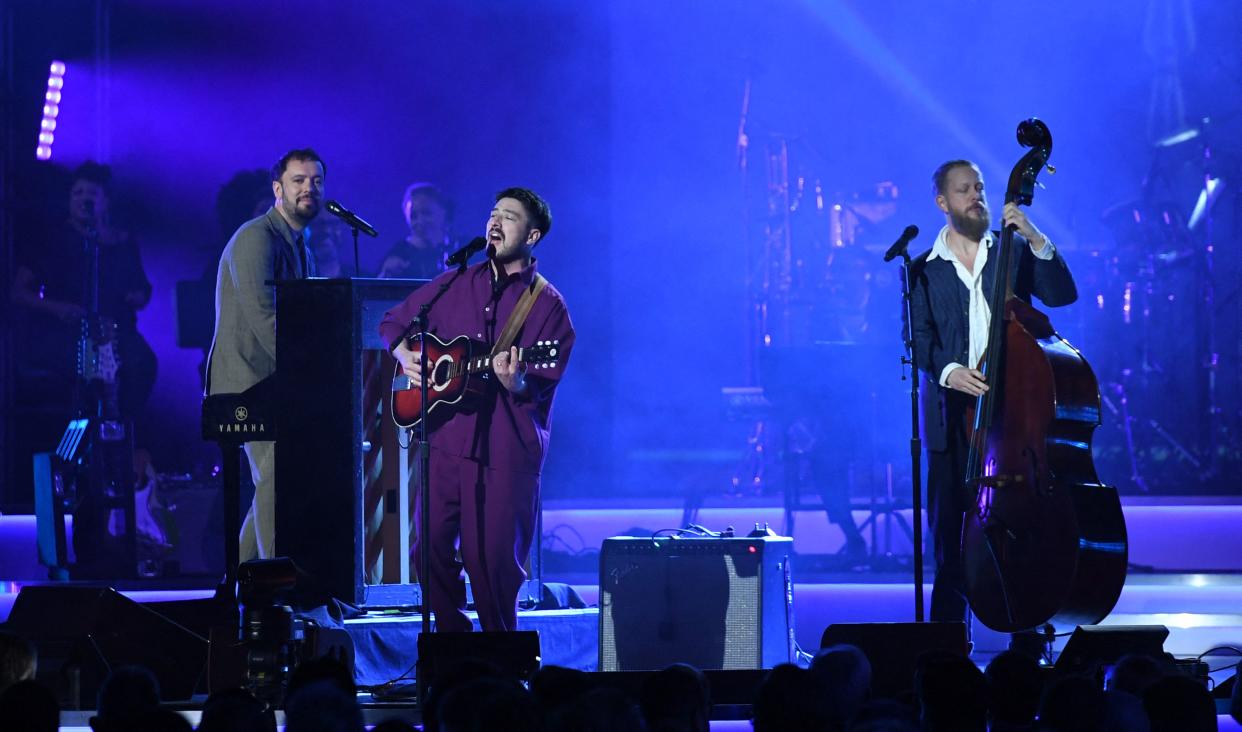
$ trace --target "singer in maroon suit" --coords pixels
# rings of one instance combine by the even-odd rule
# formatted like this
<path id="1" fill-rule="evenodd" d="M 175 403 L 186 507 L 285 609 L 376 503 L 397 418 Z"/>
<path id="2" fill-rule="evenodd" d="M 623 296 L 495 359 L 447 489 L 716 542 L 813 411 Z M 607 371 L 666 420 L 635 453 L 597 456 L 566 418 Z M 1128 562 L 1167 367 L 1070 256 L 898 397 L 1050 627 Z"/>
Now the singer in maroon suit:
<path id="1" fill-rule="evenodd" d="M 468 631 L 472 627 L 464 612 L 466 597 L 462 569 L 469 575 L 480 624 L 485 631 L 516 630 L 516 600 L 526 573 L 523 568 L 534 536 L 539 499 L 540 475 L 549 441 L 552 402 L 573 345 L 574 330 L 562 296 L 549 284 L 539 293 L 513 345 L 525 349 L 540 341 L 559 340 L 561 354 L 554 366 L 528 370 L 515 360 L 516 352 L 496 354 L 493 379 L 475 412 L 457 414 L 431 433 L 430 504 L 431 607 L 440 631 Z M 487 260 L 459 272 L 455 269 L 439 275 L 385 315 L 378 330 L 412 379 L 418 380 L 418 351 L 401 337 L 422 306 L 448 285 L 429 313 L 429 331 L 445 342 L 460 335 L 494 344 L 524 290 L 535 286 L 536 264 L 531 252 L 550 230 L 551 216 L 544 201 L 527 189 L 508 189 L 500 193 L 487 225 Z M 460 543 L 461 562 L 455 557 Z"/>

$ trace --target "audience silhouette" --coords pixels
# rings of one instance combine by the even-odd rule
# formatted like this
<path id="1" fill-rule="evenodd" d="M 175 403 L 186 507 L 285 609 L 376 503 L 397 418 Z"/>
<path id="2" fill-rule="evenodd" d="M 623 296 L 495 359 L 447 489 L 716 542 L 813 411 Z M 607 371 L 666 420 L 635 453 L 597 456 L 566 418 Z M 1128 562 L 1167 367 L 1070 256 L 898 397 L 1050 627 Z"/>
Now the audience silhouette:
<path id="1" fill-rule="evenodd" d="M 754 732 L 988 732 L 1196 732 L 1217 729 L 1216 703 L 1202 680 L 1183 674 L 1171 660 L 1130 654 L 1108 668 L 1106 674 L 1062 675 L 1021 653 L 1006 651 L 993 658 L 983 672 L 966 656 L 941 650 L 919 657 L 912 680 L 913 696 L 895 699 L 874 696 L 871 685 L 871 661 L 857 646 L 839 645 L 820 650 L 807 669 L 784 663 L 766 672 L 749 702 Z M 713 714 L 711 676 L 682 663 L 640 677 L 599 675 L 546 665 L 525 684 L 488 661 L 462 658 L 437 670 L 417 728 L 398 714 L 372 728 L 378 732 L 489 732 L 496 729 L 513 732 L 708 732 Z M 321 658 L 303 662 L 290 673 L 284 696 L 284 729 L 290 732 L 362 732 L 366 727 L 351 669 L 335 659 Z M 88 721 L 93 732 L 182 732 L 193 728 L 183 714 L 161 704 L 159 680 L 148 670 L 134 665 L 115 667 L 98 690 L 96 711 Z M 38 659 L 33 646 L 10 632 L 0 632 L 0 730 L 57 731 L 61 710 L 53 691 L 34 679 Z M 276 732 L 276 709 L 247 689 L 218 690 L 204 701 L 197 732 Z M 1231 710 L 1237 718 L 1240 694 L 1235 682 Z M 728 702 L 726 707 L 746 708 L 743 700 Z"/>

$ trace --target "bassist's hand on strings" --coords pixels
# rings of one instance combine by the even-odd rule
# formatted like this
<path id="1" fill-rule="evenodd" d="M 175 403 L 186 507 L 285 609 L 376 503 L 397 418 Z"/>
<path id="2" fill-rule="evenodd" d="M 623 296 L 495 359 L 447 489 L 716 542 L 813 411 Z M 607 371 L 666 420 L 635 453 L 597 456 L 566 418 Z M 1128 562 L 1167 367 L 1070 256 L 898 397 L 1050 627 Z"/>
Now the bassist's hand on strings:
<path id="1" fill-rule="evenodd" d="M 985 382 L 983 374 L 979 370 L 959 367 L 950 372 L 946 380 L 949 387 L 973 396 L 979 396 L 989 389 Z"/>
<path id="2" fill-rule="evenodd" d="M 1037 253 L 1042 250 L 1047 243 L 1047 239 L 1029 219 L 1016 203 L 1011 202 L 1004 205 L 1002 216 L 1003 225 L 1007 227 L 1011 225 L 1030 243 L 1033 251 Z"/>
<path id="3" fill-rule="evenodd" d="M 411 381 L 410 388 L 419 388 L 422 382 L 421 363 L 421 350 L 412 350 L 403 339 L 391 353 L 401 366 L 404 373 Z"/>
<path id="4" fill-rule="evenodd" d="M 502 385 L 511 393 L 518 394 L 526 390 L 525 374 L 526 365 L 518 360 L 518 351 L 517 347 L 511 347 L 509 351 L 496 354 L 493 359 L 493 370 Z"/>

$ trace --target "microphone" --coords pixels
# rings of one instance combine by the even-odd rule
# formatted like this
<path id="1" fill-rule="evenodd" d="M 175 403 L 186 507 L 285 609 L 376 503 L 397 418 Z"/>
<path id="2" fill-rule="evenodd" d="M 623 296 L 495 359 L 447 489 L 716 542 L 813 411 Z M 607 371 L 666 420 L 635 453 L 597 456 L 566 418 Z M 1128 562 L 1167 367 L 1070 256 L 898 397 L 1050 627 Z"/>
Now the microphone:
<path id="1" fill-rule="evenodd" d="M 454 252 L 447 257 L 445 261 L 448 266 L 464 266 L 471 256 L 487 246 L 487 239 L 484 237 L 476 237 L 467 244 Z"/>
<path id="2" fill-rule="evenodd" d="M 903 231 L 901 235 L 891 247 L 885 253 L 883 261 L 888 262 L 903 253 L 907 247 L 910 241 L 914 239 L 920 231 L 916 225 L 908 225 Z"/>
<path id="3" fill-rule="evenodd" d="M 335 200 L 328 200 L 325 204 L 326 210 L 340 218 L 353 228 L 358 230 L 372 237 L 377 237 L 378 233 L 370 224 L 352 212 L 345 208 Z"/>

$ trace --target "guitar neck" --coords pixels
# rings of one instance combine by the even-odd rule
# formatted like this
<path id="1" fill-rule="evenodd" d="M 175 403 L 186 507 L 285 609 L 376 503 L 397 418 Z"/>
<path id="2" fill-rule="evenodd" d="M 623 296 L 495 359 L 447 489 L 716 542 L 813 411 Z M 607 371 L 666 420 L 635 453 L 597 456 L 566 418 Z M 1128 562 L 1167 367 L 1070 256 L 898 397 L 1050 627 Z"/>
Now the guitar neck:
<path id="1" fill-rule="evenodd" d="M 450 378 L 463 374 L 471 375 L 491 371 L 494 354 L 490 353 L 472 357 L 468 360 L 463 361 L 456 364 L 450 369 L 448 374 Z M 518 361 L 523 361 L 528 349 L 518 348 Z"/>

